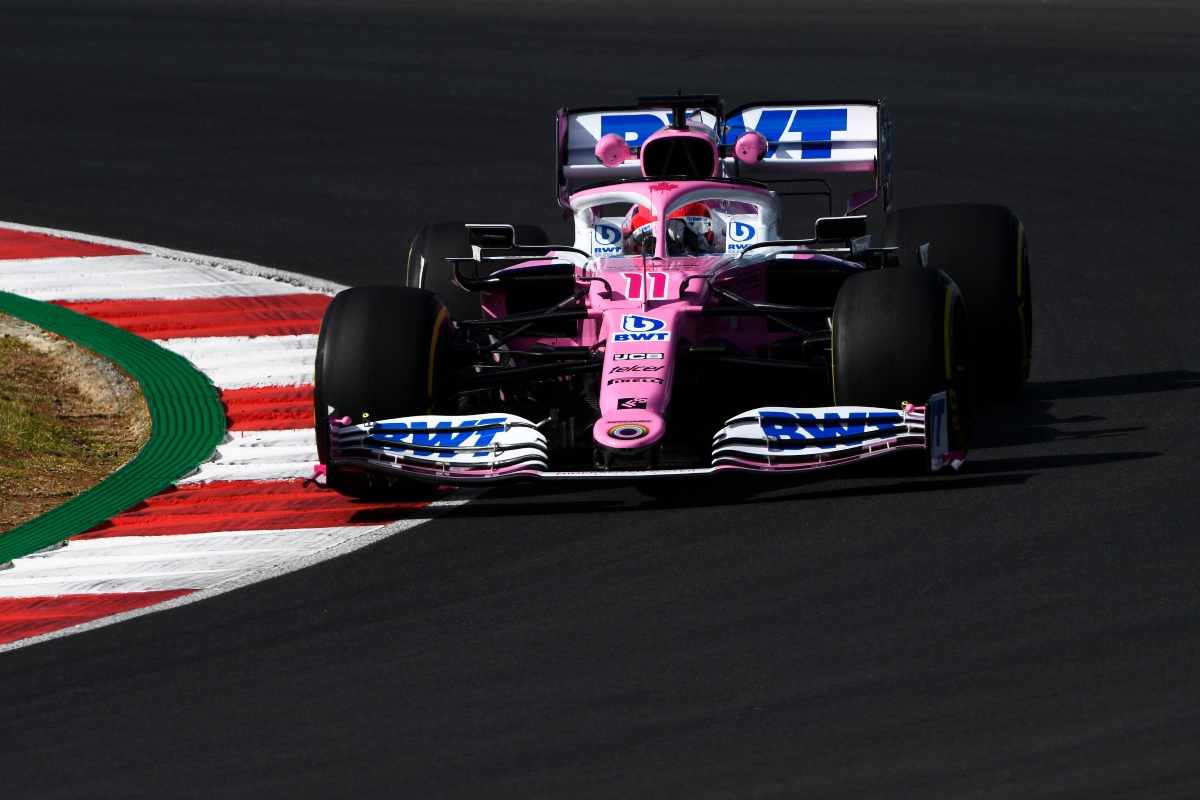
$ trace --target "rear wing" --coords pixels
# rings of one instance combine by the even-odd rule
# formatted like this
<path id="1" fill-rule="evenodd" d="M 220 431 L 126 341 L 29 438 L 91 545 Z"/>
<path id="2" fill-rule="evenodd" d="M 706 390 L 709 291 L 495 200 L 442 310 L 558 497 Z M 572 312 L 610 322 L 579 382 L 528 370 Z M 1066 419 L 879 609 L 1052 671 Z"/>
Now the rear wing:
<path id="1" fill-rule="evenodd" d="M 607 107 L 575 110 L 561 109 L 558 113 L 558 199 L 563 208 L 569 209 L 569 196 L 579 189 L 592 183 L 641 178 L 640 145 L 652 134 L 672 123 L 674 111 L 662 109 Z M 631 157 L 617 167 L 606 167 L 598 162 L 594 151 L 600 138 L 612 132 L 622 136 L 630 147 Z M 721 120 L 710 111 L 688 108 L 688 119 L 701 122 L 717 130 Z"/>
<path id="2" fill-rule="evenodd" d="M 767 183 L 804 180 L 803 175 L 844 172 L 873 172 L 875 185 L 852 194 L 847 202 L 847 214 L 879 197 L 887 209 L 891 203 L 891 128 L 885 101 L 852 100 L 813 102 L 761 102 L 745 105 L 726 115 L 689 109 L 689 117 L 712 127 L 719 134 L 725 173 L 732 178 L 744 178 Z M 638 148 L 649 136 L 672 121 L 672 110 L 640 108 L 561 109 L 558 114 L 558 200 L 567 209 L 570 195 L 589 183 L 641 177 Z M 604 167 L 594 157 L 597 141 L 608 133 L 619 133 L 631 147 L 631 157 L 617 167 Z M 753 130 L 764 136 L 768 146 L 764 159 L 747 165 L 733 157 L 733 145 L 740 136 Z"/>
<path id="3" fill-rule="evenodd" d="M 766 183 L 803 180 L 802 175 L 849 172 L 873 172 L 875 185 L 849 195 L 845 214 L 850 214 L 879 197 L 887 211 L 891 205 L 891 126 L 885 101 L 845 101 L 754 103 L 732 110 L 723 125 L 722 144 L 730 149 L 740 136 L 754 130 L 766 139 L 768 147 L 765 157 L 756 163 L 742 163 L 728 154 L 723 160 L 730 177 L 751 179 Z"/>

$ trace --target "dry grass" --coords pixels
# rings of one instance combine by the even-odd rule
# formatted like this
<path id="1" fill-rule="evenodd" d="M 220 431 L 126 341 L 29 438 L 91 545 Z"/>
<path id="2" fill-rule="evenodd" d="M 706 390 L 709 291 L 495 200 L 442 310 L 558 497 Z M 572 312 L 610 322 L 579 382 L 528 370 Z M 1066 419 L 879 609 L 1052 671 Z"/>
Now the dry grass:
<path id="1" fill-rule="evenodd" d="M 0 529 L 2 533 L 63 503 L 107 477 L 136 454 L 149 436 L 149 415 L 137 384 L 111 365 L 73 344 L 21 322 L 0 314 Z"/>

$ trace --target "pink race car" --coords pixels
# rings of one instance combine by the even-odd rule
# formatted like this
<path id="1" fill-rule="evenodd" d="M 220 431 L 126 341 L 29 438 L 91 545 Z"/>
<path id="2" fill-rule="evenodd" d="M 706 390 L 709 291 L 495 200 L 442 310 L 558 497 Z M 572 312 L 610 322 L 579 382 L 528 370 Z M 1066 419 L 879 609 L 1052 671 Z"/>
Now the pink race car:
<path id="1" fill-rule="evenodd" d="M 323 320 L 316 361 L 315 400 L 319 482 L 350 495 L 377 495 L 407 478 L 457 486 L 524 479 L 611 479 L 643 483 L 728 472 L 797 473 L 907 452 L 906 468 L 923 473 L 959 468 L 965 460 L 975 399 L 999 399 L 1017 393 L 1028 377 L 1032 324 L 1027 250 L 1021 224 L 1006 207 L 987 205 L 945 205 L 891 210 L 890 127 L 884 102 L 756 103 L 726 114 L 717 95 L 642 97 L 637 106 L 558 112 L 558 201 L 574 218 L 574 245 L 551 245 L 542 230 L 522 225 L 443 224 L 424 228 L 409 251 L 407 286 L 359 286 L 336 295 Z M 847 194 L 844 215 L 817 218 L 810 238 L 780 238 L 781 195 L 823 196 L 832 213 L 833 181 L 867 174 L 873 185 Z M 877 200 L 887 212 L 881 247 L 873 246 L 863 208 Z"/>

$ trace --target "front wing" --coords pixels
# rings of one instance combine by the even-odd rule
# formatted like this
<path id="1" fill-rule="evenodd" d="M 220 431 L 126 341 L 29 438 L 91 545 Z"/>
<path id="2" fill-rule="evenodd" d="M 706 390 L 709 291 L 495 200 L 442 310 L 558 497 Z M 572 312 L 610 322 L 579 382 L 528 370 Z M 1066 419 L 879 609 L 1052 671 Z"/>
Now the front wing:
<path id="1" fill-rule="evenodd" d="M 939 392 L 921 406 L 908 405 L 899 410 L 843 406 L 815 408 L 760 407 L 733 418 L 714 436 L 712 466 L 692 469 L 555 471 L 549 468 L 550 450 L 547 438 L 536 423 L 510 414 L 409 417 L 355 425 L 330 424 L 330 460 L 334 465 L 454 485 L 493 483 L 518 479 L 566 480 L 639 479 L 704 475 L 728 471 L 771 473 L 794 473 L 833 467 L 900 451 L 925 450 L 932 471 L 961 468 L 966 452 L 948 450 L 946 395 Z"/>

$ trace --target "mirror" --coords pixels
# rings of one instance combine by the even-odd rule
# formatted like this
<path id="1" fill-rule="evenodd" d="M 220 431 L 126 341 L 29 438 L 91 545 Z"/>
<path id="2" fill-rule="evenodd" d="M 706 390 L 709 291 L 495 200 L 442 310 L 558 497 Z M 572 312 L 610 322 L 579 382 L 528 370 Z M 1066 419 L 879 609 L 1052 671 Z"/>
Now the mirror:
<path id="1" fill-rule="evenodd" d="M 818 242 L 833 241 L 847 241 L 859 238 L 867 235 L 867 218 L 864 214 L 859 216 L 831 217 L 817 219 L 815 225 L 815 237 Z"/>
<path id="2" fill-rule="evenodd" d="M 468 245 L 473 248 L 488 249 L 512 249 L 515 243 L 515 232 L 512 225 L 500 225 L 466 224 L 467 231 Z"/>

